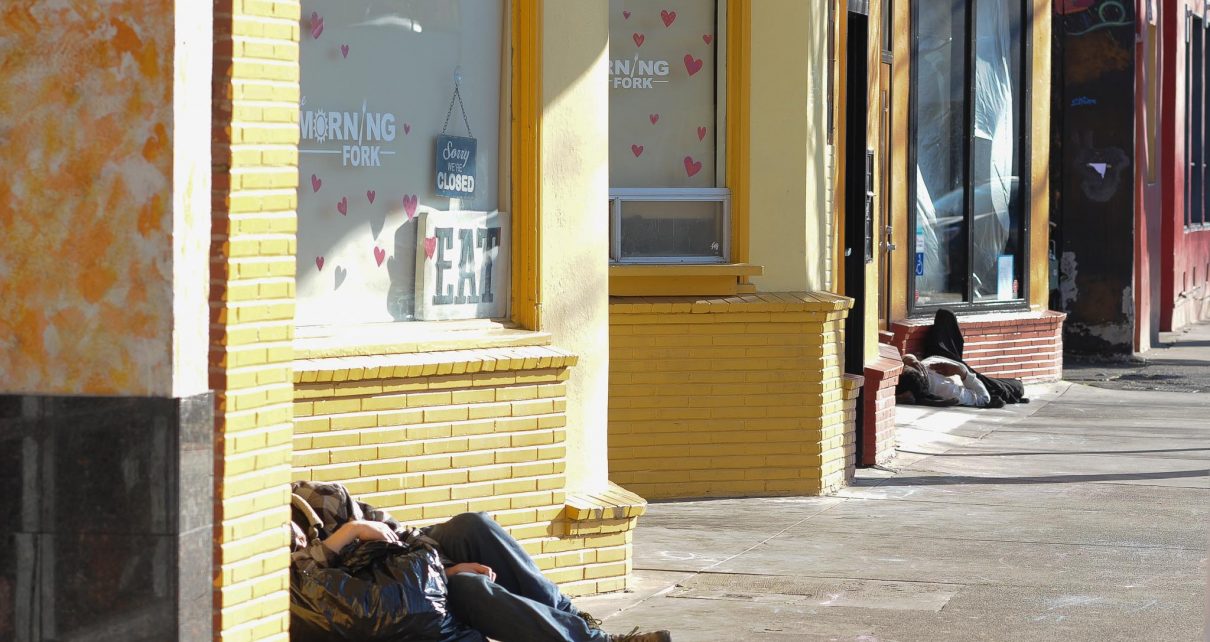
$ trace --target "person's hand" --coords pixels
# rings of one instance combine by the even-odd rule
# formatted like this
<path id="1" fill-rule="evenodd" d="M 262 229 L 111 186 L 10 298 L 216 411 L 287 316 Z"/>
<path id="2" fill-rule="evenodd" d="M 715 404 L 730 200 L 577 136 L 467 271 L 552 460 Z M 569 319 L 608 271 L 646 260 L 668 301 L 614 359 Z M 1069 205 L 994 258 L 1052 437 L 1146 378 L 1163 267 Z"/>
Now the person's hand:
<path id="1" fill-rule="evenodd" d="M 485 565 L 476 563 L 460 563 L 446 569 L 447 578 L 459 573 L 473 573 L 487 576 L 489 580 L 494 581 L 496 577 L 495 572 L 489 567 Z"/>
<path id="2" fill-rule="evenodd" d="M 362 541 L 377 541 L 398 542 L 399 538 L 393 530 L 383 522 L 368 520 L 355 520 L 348 523 L 356 526 L 355 536 Z"/>
<path id="3" fill-rule="evenodd" d="M 338 553 L 355 539 L 366 541 L 381 541 L 394 542 L 398 541 L 398 537 L 385 523 L 369 520 L 352 520 L 342 525 L 330 536 L 324 540 L 323 545 L 333 552 Z"/>

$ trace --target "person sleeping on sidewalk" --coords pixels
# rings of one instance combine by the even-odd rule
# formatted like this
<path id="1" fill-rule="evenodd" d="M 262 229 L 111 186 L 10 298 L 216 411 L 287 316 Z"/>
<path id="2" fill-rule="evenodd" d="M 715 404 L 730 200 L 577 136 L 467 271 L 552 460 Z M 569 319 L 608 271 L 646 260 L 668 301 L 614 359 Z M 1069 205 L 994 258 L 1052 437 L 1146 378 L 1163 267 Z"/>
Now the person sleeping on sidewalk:
<path id="1" fill-rule="evenodd" d="M 944 406 L 959 405 L 973 407 L 993 407 L 993 400 L 987 388 L 965 364 L 940 356 L 931 356 L 921 360 L 910 353 L 903 357 L 904 368 L 896 388 L 897 400 L 902 403 L 912 403 L 921 405 Z M 997 407 L 1003 406 L 1001 401 Z"/>
<path id="2" fill-rule="evenodd" d="M 577 642 L 671 642 L 669 632 L 608 634 L 601 630 L 601 621 L 576 608 L 542 572 L 518 542 L 485 513 L 464 513 L 437 525 L 415 530 L 399 524 L 386 512 L 354 499 L 342 484 L 301 481 L 292 483 L 291 640 L 430 640 L 442 642 L 525 641 Z"/>

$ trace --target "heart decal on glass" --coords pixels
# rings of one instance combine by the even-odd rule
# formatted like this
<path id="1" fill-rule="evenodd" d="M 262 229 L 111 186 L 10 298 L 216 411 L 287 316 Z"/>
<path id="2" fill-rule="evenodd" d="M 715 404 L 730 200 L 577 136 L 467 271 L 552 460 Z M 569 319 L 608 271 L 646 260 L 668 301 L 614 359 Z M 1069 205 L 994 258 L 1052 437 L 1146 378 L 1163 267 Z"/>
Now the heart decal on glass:
<path id="1" fill-rule="evenodd" d="M 367 190 L 366 195 L 367 199 L 370 204 L 374 203 L 376 196 L 376 190 Z"/>
<path id="2" fill-rule="evenodd" d="M 402 204 L 409 221 L 414 217 L 418 203 L 418 197 L 414 194 L 409 195 L 404 195 L 402 199 Z"/>
<path id="3" fill-rule="evenodd" d="M 324 25 L 323 18 L 316 12 L 312 12 L 310 19 L 310 26 L 313 39 L 319 39 L 319 38 L 323 31 Z"/>
<path id="4" fill-rule="evenodd" d="M 322 271 L 325 260 L 323 256 L 317 256 L 315 259 L 315 263 L 318 271 Z"/>
<path id="5" fill-rule="evenodd" d="M 409 134 L 411 129 L 411 128 L 410 124 L 405 122 L 403 128 L 404 126 L 404 131 L 405 135 Z"/>
<path id="6" fill-rule="evenodd" d="M 373 248 L 373 252 L 377 265 L 380 266 L 382 265 L 386 257 L 386 253 L 384 249 L 377 246 Z"/>
<path id="7" fill-rule="evenodd" d="M 322 186 L 322 180 L 312 173 L 311 178 L 311 185 L 313 189 L 313 192 L 318 192 Z"/>
<path id="8" fill-rule="evenodd" d="M 347 204 L 347 197 L 343 197 L 337 204 L 336 208 L 342 216 L 347 216 L 348 207 Z"/>
<path id="9" fill-rule="evenodd" d="M 427 258 L 431 260 L 434 256 L 437 244 L 437 237 L 426 237 L 424 240 L 424 250 Z"/>
<path id="10" fill-rule="evenodd" d="M 633 154 L 636 158 L 640 156 L 644 150 L 644 146 L 632 144 L 631 149 Z"/>
<path id="11" fill-rule="evenodd" d="M 349 51 L 349 47 L 347 44 L 343 44 L 340 46 L 340 50 L 343 58 L 347 58 Z"/>
<path id="12" fill-rule="evenodd" d="M 637 47 L 641 47 L 645 40 L 645 36 L 643 34 L 635 32 L 632 37 Z"/>
<path id="13" fill-rule="evenodd" d="M 347 277 L 348 272 L 347 269 L 341 266 L 336 266 L 334 273 L 334 289 L 338 289 L 343 283 Z"/>
<path id="14" fill-rule="evenodd" d="M 684 159 L 684 165 L 687 176 L 692 177 L 698 173 L 702 168 L 702 164 L 699 160 L 695 162 L 691 156 L 686 156 Z"/>
<path id="15" fill-rule="evenodd" d="M 703 140 L 707 132 L 707 128 L 704 126 L 699 126 L 697 129 L 697 134 L 699 141 Z"/>
<path id="16" fill-rule="evenodd" d="M 677 17 L 677 13 L 673 11 L 662 10 L 660 15 L 665 27 L 670 27 Z"/>
<path id="17" fill-rule="evenodd" d="M 630 15 L 631 17 L 631 12 L 628 10 L 623 10 L 622 14 L 623 12 L 624 19 L 629 19 Z"/>
<path id="18" fill-rule="evenodd" d="M 659 113 L 654 113 L 649 115 L 649 119 L 651 123 L 653 125 L 657 123 L 660 117 Z"/>
<path id="19" fill-rule="evenodd" d="M 684 62 L 687 72 L 691 77 L 700 71 L 703 65 L 703 61 L 700 59 L 696 59 L 690 54 L 686 54 L 684 58 Z"/>
<path id="20" fill-rule="evenodd" d="M 713 35 L 709 34 L 705 34 L 701 37 L 705 43 L 705 44 L 709 45 L 712 43 L 713 39 Z"/>

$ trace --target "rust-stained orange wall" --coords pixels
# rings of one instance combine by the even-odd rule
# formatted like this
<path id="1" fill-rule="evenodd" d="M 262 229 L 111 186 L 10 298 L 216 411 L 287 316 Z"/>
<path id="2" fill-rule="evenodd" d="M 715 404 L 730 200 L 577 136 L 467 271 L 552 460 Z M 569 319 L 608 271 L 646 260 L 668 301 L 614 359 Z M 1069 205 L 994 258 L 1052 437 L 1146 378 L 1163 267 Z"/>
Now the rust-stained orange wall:
<path id="1" fill-rule="evenodd" d="M 0 164 L 6 171 L 0 183 L 0 392 L 171 394 L 173 367 L 172 119 L 174 3 L 129 0 L 54 2 L 37 0 L 0 4 L 0 72 L 5 88 L 0 94 Z"/>

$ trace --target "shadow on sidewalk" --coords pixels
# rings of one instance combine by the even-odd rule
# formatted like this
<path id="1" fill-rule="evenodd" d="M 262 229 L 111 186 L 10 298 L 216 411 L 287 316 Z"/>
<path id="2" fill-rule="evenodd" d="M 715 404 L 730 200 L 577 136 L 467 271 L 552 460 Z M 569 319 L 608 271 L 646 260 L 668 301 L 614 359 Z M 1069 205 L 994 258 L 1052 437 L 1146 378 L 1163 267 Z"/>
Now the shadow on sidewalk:
<path id="1" fill-rule="evenodd" d="M 934 453 L 901 449 L 897 451 L 901 453 L 942 457 L 984 457 L 1007 456 L 1066 455 L 1102 455 L 1125 454 L 1167 453 L 1180 452 L 1193 452 L 1210 451 L 1210 448 L 1184 448 L 1180 449 L 1123 450 L 1093 451 L 1042 451 L 1020 452 L 970 453 Z"/>
<path id="2" fill-rule="evenodd" d="M 962 475 L 912 476 L 900 476 L 872 479 L 857 479 L 849 486 L 854 487 L 921 486 L 946 485 L 981 484 L 993 485 L 1079 483 L 1106 481 L 1131 481 L 1191 478 L 1210 476 L 1210 469 L 1148 473 L 1112 474 L 1097 474 L 1079 475 L 1071 474 L 1047 476 L 1017 477 L 979 477 Z"/>

